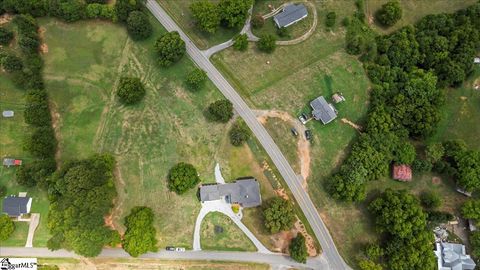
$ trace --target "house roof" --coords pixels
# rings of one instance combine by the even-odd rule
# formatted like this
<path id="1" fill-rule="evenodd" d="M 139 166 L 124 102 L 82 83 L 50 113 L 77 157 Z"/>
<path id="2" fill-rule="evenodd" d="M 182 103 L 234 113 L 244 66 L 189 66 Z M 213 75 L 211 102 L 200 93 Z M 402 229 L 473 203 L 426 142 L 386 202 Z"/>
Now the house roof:
<path id="1" fill-rule="evenodd" d="M 4 111 L 2 113 L 3 118 L 4 117 L 13 117 L 14 115 L 14 111 L 8 110 Z"/>
<path id="2" fill-rule="evenodd" d="M 394 165 L 393 168 L 393 178 L 397 180 L 406 181 L 410 181 L 412 178 L 412 171 L 410 167 L 407 165 L 403 164 L 401 165 Z"/>
<path id="3" fill-rule="evenodd" d="M 4 158 L 3 163 L 4 166 L 11 166 L 15 165 L 15 159 L 8 158 Z"/>
<path id="4" fill-rule="evenodd" d="M 261 199 L 259 183 L 255 179 L 247 179 L 237 180 L 233 183 L 222 184 L 212 185 L 205 185 L 200 187 L 200 195 L 201 201 L 207 201 L 218 200 L 222 197 L 229 197 L 230 202 L 237 203 L 241 204 L 244 207 L 253 207 L 257 206 L 261 204 Z"/>
<path id="5" fill-rule="evenodd" d="M 28 213 L 28 207 L 27 209 L 28 204 L 31 199 L 30 197 L 22 197 L 10 196 L 3 199 L 3 207 L 2 211 L 10 216 L 20 216 L 20 215 Z"/>
<path id="6" fill-rule="evenodd" d="M 282 12 L 274 16 L 274 19 L 276 23 L 279 28 L 283 27 L 287 27 L 295 22 L 300 20 L 308 15 L 308 12 L 304 4 L 291 4 L 284 7 Z"/>
<path id="7" fill-rule="evenodd" d="M 474 63 L 480 64 L 480 57 L 475 57 L 474 59 Z"/>
<path id="8" fill-rule="evenodd" d="M 465 246 L 460 244 L 441 242 L 443 243 L 437 243 L 436 247 L 436 251 L 435 253 L 438 259 L 438 270 L 471 270 L 475 269 L 476 264 L 471 258 L 467 253 L 466 255 Z"/>
<path id="9" fill-rule="evenodd" d="M 337 114 L 332 105 L 327 102 L 323 96 L 321 96 L 317 98 L 310 102 L 310 105 L 313 110 L 312 114 L 315 119 L 318 120 L 322 121 L 323 124 L 327 124 L 333 120 L 337 117 Z"/>

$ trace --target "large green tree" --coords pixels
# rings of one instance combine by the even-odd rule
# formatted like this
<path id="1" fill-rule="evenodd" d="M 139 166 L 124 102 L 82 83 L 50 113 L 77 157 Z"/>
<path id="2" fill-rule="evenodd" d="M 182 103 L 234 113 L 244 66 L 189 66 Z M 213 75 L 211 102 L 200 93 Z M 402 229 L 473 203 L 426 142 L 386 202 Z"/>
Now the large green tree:
<path id="1" fill-rule="evenodd" d="M 180 162 L 170 169 L 168 177 L 168 188 L 172 191 L 176 192 L 178 194 L 182 194 L 197 185 L 200 181 L 198 174 L 194 166 L 188 163 Z"/>
<path id="2" fill-rule="evenodd" d="M 462 205 L 461 210 L 462 217 L 466 218 L 467 219 L 472 219 L 478 221 L 480 221 L 480 200 L 477 200 L 471 199 L 467 201 Z"/>
<path id="3" fill-rule="evenodd" d="M 480 189 L 480 151 L 468 150 L 470 151 L 465 151 L 461 154 L 460 154 L 455 157 L 455 161 L 457 165 L 457 184 L 461 187 L 468 191 L 474 191 Z"/>
<path id="4" fill-rule="evenodd" d="M 248 38 L 246 34 L 239 34 L 241 35 L 237 35 L 234 39 L 234 43 L 233 45 L 234 49 L 238 50 L 239 51 L 244 51 L 248 49 Z"/>
<path id="5" fill-rule="evenodd" d="M 15 229 L 15 225 L 9 216 L 5 214 L 1 214 L 3 215 L 0 215 L 0 240 L 3 241 L 9 238 L 14 231 Z"/>
<path id="6" fill-rule="evenodd" d="M 246 21 L 248 15 L 248 11 L 253 3 L 253 0 L 220 0 L 218 7 L 220 14 L 221 20 L 224 25 L 230 28 L 241 27 Z"/>
<path id="7" fill-rule="evenodd" d="M 305 263 L 307 258 L 308 254 L 307 248 L 305 242 L 305 237 L 300 233 L 298 233 L 296 237 L 292 240 L 289 246 L 289 250 L 291 258 L 298 262 Z"/>
<path id="8" fill-rule="evenodd" d="M 219 10 L 218 6 L 213 3 L 209 0 L 201 0 L 193 2 L 190 6 L 190 10 L 192 13 L 193 18 L 194 18 L 199 28 L 206 32 L 211 33 L 215 33 L 218 28 L 220 24 L 220 17 Z"/>
<path id="9" fill-rule="evenodd" d="M 238 120 L 240 121 L 235 122 L 229 132 L 230 141 L 232 145 L 236 146 L 240 146 L 244 144 L 250 137 L 251 135 L 251 131 L 243 120 Z"/>
<path id="10" fill-rule="evenodd" d="M 276 197 L 268 201 L 266 208 L 263 210 L 264 222 L 266 228 L 272 233 L 277 233 L 283 230 L 288 230 L 292 227 L 296 217 L 292 206 L 290 202 L 280 197 Z"/>
<path id="11" fill-rule="evenodd" d="M 114 9 L 118 19 L 121 22 L 126 22 L 129 16 L 130 12 L 138 10 L 142 9 L 141 8 L 141 0 L 116 0 L 115 3 Z"/>
<path id="12" fill-rule="evenodd" d="M 117 91 L 117 95 L 119 99 L 123 104 L 130 105 L 140 102 L 144 98 L 146 91 L 140 79 L 133 77 L 121 77 L 120 80 Z"/>
<path id="13" fill-rule="evenodd" d="M 129 215 L 125 219 L 125 225 L 126 229 L 122 243 L 123 247 L 131 256 L 136 257 L 147 252 L 153 252 L 157 251 L 156 229 L 153 227 L 154 214 L 151 208 L 145 207 L 134 207 L 131 211 Z"/>
<path id="14" fill-rule="evenodd" d="M 269 34 L 265 34 L 265 35 L 260 36 L 260 38 L 258 42 L 257 41 L 257 46 L 260 51 L 268 53 L 273 53 L 276 47 L 276 37 L 273 35 Z"/>
<path id="15" fill-rule="evenodd" d="M 129 13 L 127 21 L 127 30 L 130 36 L 134 40 L 144 40 L 148 38 L 152 35 L 153 31 L 152 25 L 151 25 L 147 15 L 144 13 L 140 11 L 133 11 Z"/>
<path id="16" fill-rule="evenodd" d="M 175 31 L 164 34 L 160 38 L 159 37 L 155 43 L 155 48 L 157 52 L 159 59 L 159 64 L 162 66 L 167 67 L 180 60 L 184 55 L 186 50 L 185 43 L 180 37 L 179 33 Z"/>
<path id="17" fill-rule="evenodd" d="M 207 79 L 207 75 L 205 71 L 199 68 L 194 68 L 194 69 L 190 71 L 187 75 L 186 79 L 186 83 L 187 85 L 190 89 L 195 91 L 201 89 L 204 85 Z"/>
<path id="18" fill-rule="evenodd" d="M 227 122 L 233 117 L 233 105 L 230 101 L 225 99 L 226 100 L 219 100 L 212 103 L 208 106 L 206 115 L 210 120 L 220 122 L 226 123 Z"/>
<path id="19" fill-rule="evenodd" d="M 402 15 L 402 9 L 399 2 L 395 0 L 396 1 L 390 1 L 385 4 L 377 11 L 376 16 L 377 20 L 382 24 L 386 26 L 390 26 L 394 25 L 397 21 L 401 19 Z"/>

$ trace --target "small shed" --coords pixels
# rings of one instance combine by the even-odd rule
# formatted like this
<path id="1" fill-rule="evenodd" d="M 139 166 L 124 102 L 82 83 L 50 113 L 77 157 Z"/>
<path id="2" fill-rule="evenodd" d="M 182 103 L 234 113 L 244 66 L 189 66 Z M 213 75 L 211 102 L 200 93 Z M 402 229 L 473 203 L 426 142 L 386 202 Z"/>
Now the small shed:
<path id="1" fill-rule="evenodd" d="M 14 166 L 18 166 L 22 165 L 22 160 L 20 160 L 9 158 L 4 158 L 3 163 L 3 165 L 7 167 Z"/>
<path id="2" fill-rule="evenodd" d="M 480 57 L 475 57 L 474 60 L 475 65 L 476 64 L 480 64 Z"/>
<path id="3" fill-rule="evenodd" d="M 333 102 L 338 103 L 344 102 L 345 100 L 344 96 L 342 95 L 343 94 L 338 92 L 334 94 L 333 93 L 332 98 Z"/>
<path id="4" fill-rule="evenodd" d="M 5 118 L 10 118 L 14 116 L 14 111 L 8 110 L 6 110 L 2 112 L 2 116 Z"/>
<path id="5" fill-rule="evenodd" d="M 412 179 L 412 172 L 411 168 L 407 165 L 403 164 L 399 165 L 394 165 L 393 168 L 393 177 L 396 181 L 397 180 L 404 182 L 410 182 Z"/>
<path id="6" fill-rule="evenodd" d="M 284 7 L 281 13 L 278 14 L 274 16 L 274 21 L 277 27 L 280 28 L 287 27 L 307 17 L 308 13 L 307 9 L 304 4 L 299 3 L 301 4 L 290 4 Z"/>

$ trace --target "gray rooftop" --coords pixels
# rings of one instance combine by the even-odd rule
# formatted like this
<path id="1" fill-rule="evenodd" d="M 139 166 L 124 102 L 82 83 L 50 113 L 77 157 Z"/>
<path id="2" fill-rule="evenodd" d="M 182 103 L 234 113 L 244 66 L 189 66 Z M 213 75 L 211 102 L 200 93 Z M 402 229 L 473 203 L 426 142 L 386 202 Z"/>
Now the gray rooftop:
<path id="1" fill-rule="evenodd" d="M 8 110 L 4 111 L 2 113 L 3 118 L 4 117 L 13 117 L 14 115 L 14 111 Z"/>
<path id="2" fill-rule="evenodd" d="M 306 17 L 308 14 L 306 7 L 302 4 L 291 4 L 286 6 L 285 6 L 282 12 L 274 16 L 274 20 L 279 28 L 286 27 Z"/>
<path id="3" fill-rule="evenodd" d="M 3 207 L 2 211 L 8 215 L 17 217 L 23 214 L 27 214 L 29 210 L 28 208 L 28 204 L 31 199 L 30 197 L 22 197 L 10 196 L 3 199 Z"/>
<path id="4" fill-rule="evenodd" d="M 4 166 L 11 166 L 15 165 L 15 159 L 8 158 L 4 158 L 3 163 Z"/>
<path id="5" fill-rule="evenodd" d="M 204 185 L 200 187 L 200 198 L 202 202 L 205 201 L 219 200 L 221 197 L 225 197 L 229 202 L 234 203 L 238 203 L 245 207 L 253 207 L 261 205 L 261 199 L 259 183 L 255 179 L 247 179 L 237 180 L 233 183 L 222 184 L 212 185 Z"/>
<path id="6" fill-rule="evenodd" d="M 446 243 L 442 242 L 442 243 L 437 244 L 436 254 L 438 258 L 438 270 L 471 270 L 475 269 L 476 264 L 471 258 L 470 256 L 466 254 L 464 245 L 451 243 Z"/>
<path id="7" fill-rule="evenodd" d="M 310 105 L 313 110 L 312 114 L 315 119 L 318 120 L 322 121 L 323 124 L 327 124 L 333 120 L 337 117 L 337 114 L 334 109 L 332 105 L 327 102 L 323 96 L 320 96 L 311 102 Z"/>

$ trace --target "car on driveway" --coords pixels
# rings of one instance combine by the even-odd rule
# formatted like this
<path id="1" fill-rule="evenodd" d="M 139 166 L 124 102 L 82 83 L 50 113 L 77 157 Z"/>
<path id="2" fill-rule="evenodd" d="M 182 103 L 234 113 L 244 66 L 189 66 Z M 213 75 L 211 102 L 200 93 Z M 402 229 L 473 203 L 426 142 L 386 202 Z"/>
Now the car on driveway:
<path id="1" fill-rule="evenodd" d="M 305 137 L 307 140 L 311 140 L 312 136 L 311 130 L 307 130 L 309 129 L 305 130 Z"/>
<path id="2" fill-rule="evenodd" d="M 175 251 L 180 252 L 185 252 L 186 249 L 182 247 L 177 247 L 176 246 Z"/>
<path id="3" fill-rule="evenodd" d="M 307 116 L 303 113 L 297 118 L 299 119 L 301 123 L 305 125 L 307 121 Z"/>
<path id="4" fill-rule="evenodd" d="M 175 247 L 169 246 L 167 246 L 166 249 L 168 251 L 175 251 Z"/>
<path id="5" fill-rule="evenodd" d="M 298 133 L 296 129 L 292 127 L 291 130 L 291 131 L 294 136 L 298 136 Z"/>

